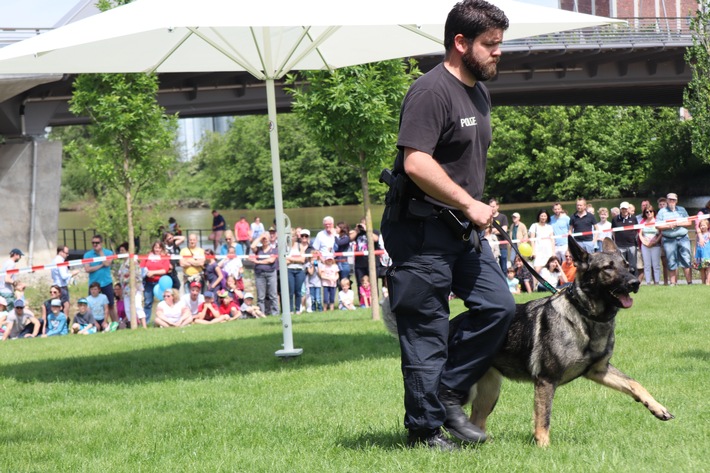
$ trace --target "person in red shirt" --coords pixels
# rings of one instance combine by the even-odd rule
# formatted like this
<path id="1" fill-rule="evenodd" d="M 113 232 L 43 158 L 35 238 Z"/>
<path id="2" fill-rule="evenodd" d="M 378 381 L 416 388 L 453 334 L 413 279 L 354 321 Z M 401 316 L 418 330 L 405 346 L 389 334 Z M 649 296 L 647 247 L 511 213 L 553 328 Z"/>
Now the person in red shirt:
<path id="1" fill-rule="evenodd" d="M 241 317 L 241 313 L 238 305 L 231 298 L 229 294 L 226 290 L 220 290 L 217 294 L 219 299 L 218 310 L 221 315 L 226 315 L 230 320 L 234 320 Z"/>
<path id="2" fill-rule="evenodd" d="M 150 322 L 152 309 L 154 298 L 154 288 L 158 283 L 161 277 L 165 275 L 169 275 L 172 271 L 172 267 L 163 242 L 157 239 L 152 245 L 151 250 L 146 259 L 141 262 L 141 267 L 147 270 L 144 282 L 144 310 L 146 317 L 146 323 Z"/>
<path id="3" fill-rule="evenodd" d="M 245 216 L 241 216 L 239 220 L 235 224 L 234 229 L 234 233 L 236 236 L 237 242 L 242 246 L 243 250 L 243 254 L 248 255 L 251 242 L 251 238 L 252 234 L 251 227 Z"/>
<path id="4" fill-rule="evenodd" d="M 199 305 L 198 312 L 194 318 L 194 324 L 212 324 L 230 321 L 230 316 L 227 314 L 221 314 L 219 309 L 214 302 L 214 293 L 210 291 L 205 291 L 204 296 L 204 302 Z"/>

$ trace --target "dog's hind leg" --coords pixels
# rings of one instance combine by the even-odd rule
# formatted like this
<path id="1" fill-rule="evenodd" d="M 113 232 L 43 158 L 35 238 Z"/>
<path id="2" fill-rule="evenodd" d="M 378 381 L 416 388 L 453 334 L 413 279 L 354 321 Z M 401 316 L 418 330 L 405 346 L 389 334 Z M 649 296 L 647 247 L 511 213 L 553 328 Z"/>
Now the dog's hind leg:
<path id="1" fill-rule="evenodd" d="M 548 380 L 536 378 L 534 382 L 534 437 L 538 446 L 543 447 L 549 446 L 550 441 L 549 437 L 550 423 L 552 404 L 556 388 L 556 384 Z"/>
<path id="2" fill-rule="evenodd" d="M 484 375 L 475 386 L 475 394 L 472 401 L 472 406 L 470 419 L 473 424 L 485 431 L 487 418 L 493 410 L 499 397 L 502 380 L 502 376 L 498 370 L 491 368 Z"/>
<path id="3" fill-rule="evenodd" d="M 597 370 L 590 370 L 585 376 L 593 381 L 631 396 L 635 401 L 643 403 L 654 416 L 661 420 L 669 420 L 675 417 L 663 406 L 657 402 L 649 392 L 638 382 L 610 364 L 606 364 L 605 369 Z"/>

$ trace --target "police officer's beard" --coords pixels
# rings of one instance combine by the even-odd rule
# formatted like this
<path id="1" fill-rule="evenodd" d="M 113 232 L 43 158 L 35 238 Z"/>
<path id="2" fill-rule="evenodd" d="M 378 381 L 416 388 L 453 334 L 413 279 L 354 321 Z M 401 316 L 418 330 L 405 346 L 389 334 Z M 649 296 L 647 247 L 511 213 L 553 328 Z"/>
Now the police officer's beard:
<path id="1" fill-rule="evenodd" d="M 497 62 L 486 64 L 484 64 L 475 58 L 472 52 L 472 48 L 471 48 L 461 56 L 462 63 L 469 72 L 474 76 L 477 81 L 486 81 L 494 77 L 497 72 Z"/>

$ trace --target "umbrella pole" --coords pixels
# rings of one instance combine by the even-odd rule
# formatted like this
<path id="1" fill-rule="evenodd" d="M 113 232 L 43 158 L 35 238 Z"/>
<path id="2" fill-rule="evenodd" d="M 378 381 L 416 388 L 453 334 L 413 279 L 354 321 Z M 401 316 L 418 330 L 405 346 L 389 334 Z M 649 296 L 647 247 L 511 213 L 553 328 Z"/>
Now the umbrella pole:
<path id="1" fill-rule="evenodd" d="M 282 296 L 281 297 L 283 336 L 283 349 L 276 351 L 275 355 L 279 357 L 293 357 L 300 356 L 304 351 L 300 348 L 294 348 L 293 343 L 290 301 L 288 295 L 288 278 L 286 260 L 286 256 L 290 251 L 286 232 L 290 230 L 290 225 L 287 226 L 283 208 L 280 165 L 278 133 L 275 99 L 275 89 L 274 80 L 270 78 L 266 80 L 267 104 L 269 121 L 270 143 L 272 162 L 274 196 L 276 225 L 277 229 L 278 247 L 279 276 Z"/>

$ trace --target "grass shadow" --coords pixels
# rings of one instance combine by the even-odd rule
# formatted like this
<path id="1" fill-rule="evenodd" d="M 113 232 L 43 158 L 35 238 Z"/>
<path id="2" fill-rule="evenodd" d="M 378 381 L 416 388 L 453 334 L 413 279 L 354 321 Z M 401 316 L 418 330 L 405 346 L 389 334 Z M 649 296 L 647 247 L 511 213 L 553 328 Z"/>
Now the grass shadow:
<path id="1" fill-rule="evenodd" d="M 388 334 L 340 334 L 313 332 L 299 333 L 297 346 L 304 349 L 304 354 L 287 362 L 275 356 L 274 335 L 267 334 L 237 338 L 172 343 L 164 346 L 154 346 L 125 352 L 47 359 L 8 364 L 2 367 L 0 378 L 11 379 L 25 383 L 73 382 L 78 383 L 147 383 L 173 379 L 193 379 L 220 376 L 299 369 L 337 364 L 346 362 L 382 358 L 398 358 L 399 352 L 396 342 Z"/>
<path id="2" fill-rule="evenodd" d="M 697 349 L 695 350 L 691 350 L 685 351 L 679 354 L 680 357 L 687 358 L 693 358 L 698 359 L 702 361 L 710 361 L 710 351 Z"/>

